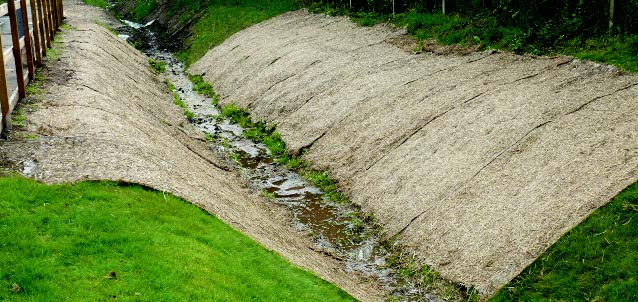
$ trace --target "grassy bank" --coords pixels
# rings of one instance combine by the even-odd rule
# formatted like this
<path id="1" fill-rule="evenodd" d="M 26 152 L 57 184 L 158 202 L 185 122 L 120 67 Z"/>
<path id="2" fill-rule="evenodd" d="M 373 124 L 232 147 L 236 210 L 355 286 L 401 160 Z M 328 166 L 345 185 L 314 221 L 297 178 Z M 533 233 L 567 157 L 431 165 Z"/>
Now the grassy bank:
<path id="1" fill-rule="evenodd" d="M 497 18 L 488 14 L 479 14 L 472 16 L 463 16 L 456 14 L 445 15 L 432 13 L 422 13 L 411 11 L 394 15 L 360 11 L 352 12 L 345 8 L 311 3 L 309 7 L 311 11 L 333 15 L 346 15 L 351 17 L 353 21 L 363 26 L 372 26 L 384 22 L 388 22 L 400 27 L 405 27 L 410 35 L 422 43 L 427 40 L 433 40 L 445 45 L 457 44 L 476 47 L 480 49 L 498 49 L 512 51 L 519 54 L 527 53 L 537 55 L 553 55 L 557 54 L 570 55 L 578 58 L 600 62 L 617 66 L 627 71 L 638 72 L 638 35 L 622 34 L 614 34 L 586 37 L 563 34 L 557 31 L 553 32 L 535 32 L 529 29 L 513 26 L 507 26 L 500 23 Z M 418 51 L 423 49 L 414 49 Z"/>
<path id="2" fill-rule="evenodd" d="M 218 300 L 229 301 L 266 300 L 296 301 L 300 300 L 331 301 L 353 300 L 346 293 L 309 273 L 293 266 L 276 254 L 261 247 L 253 241 L 196 207 L 170 195 L 136 186 L 123 186 L 110 182 L 85 182 L 72 185 L 47 186 L 18 177 L 0 178 L 3 197 L 0 204 L 0 300 L 23 301 L 91 301 L 119 299 L 153 301 L 177 301 Z"/>
<path id="3" fill-rule="evenodd" d="M 193 63 L 203 56 L 208 50 L 215 46 L 220 44 L 230 36 L 252 25 L 268 19 L 285 12 L 294 10 L 299 8 L 296 0 L 235 0 L 233 1 L 212 1 L 207 7 L 203 8 L 205 12 L 193 25 L 191 28 L 192 35 L 186 41 L 185 49 L 177 53 L 177 57 L 188 64 Z"/>
<path id="4" fill-rule="evenodd" d="M 506 285 L 491 301 L 638 301 L 638 183 L 635 183 L 618 195 L 607 205 L 596 210 L 593 214 L 563 237 L 515 279 Z"/>
<path id="5" fill-rule="evenodd" d="M 395 15 L 360 9 L 350 11 L 346 2 L 342 2 L 311 0 L 215 0 L 136 0 L 127 2 L 125 6 L 127 11 L 117 13 L 138 21 L 145 17 L 160 6 L 166 6 L 169 13 L 181 24 L 189 24 L 190 33 L 182 50 L 178 52 L 178 57 L 188 64 L 195 62 L 214 46 L 218 45 L 233 34 L 247 27 L 282 13 L 304 7 L 313 12 L 350 16 L 352 20 L 364 26 L 371 26 L 385 21 L 407 29 L 409 34 L 419 41 L 434 40 L 445 45 L 457 44 L 476 47 L 480 49 L 501 49 L 523 54 L 546 55 L 563 54 L 614 65 L 628 71 L 638 71 L 638 35 L 618 32 L 580 34 L 576 28 L 581 24 L 567 17 L 561 23 L 567 24 L 561 26 L 549 24 L 539 25 L 534 28 L 504 23 L 503 16 L 486 10 L 471 14 L 461 15 L 456 12 L 446 15 L 415 10 L 407 10 Z M 85 2 L 104 7 L 104 0 L 85 0 Z"/>

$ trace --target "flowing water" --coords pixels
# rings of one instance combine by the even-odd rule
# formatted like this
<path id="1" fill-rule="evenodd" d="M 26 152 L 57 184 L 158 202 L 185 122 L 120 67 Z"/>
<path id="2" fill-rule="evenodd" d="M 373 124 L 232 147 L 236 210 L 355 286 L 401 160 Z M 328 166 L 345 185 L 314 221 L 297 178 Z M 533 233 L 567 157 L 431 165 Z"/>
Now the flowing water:
<path id="1" fill-rule="evenodd" d="M 252 189 L 262 192 L 265 202 L 271 202 L 287 207 L 295 218 L 291 223 L 295 228 L 307 232 L 316 244 L 316 250 L 342 260 L 347 269 L 377 279 L 379 283 L 399 300 L 438 301 L 435 297 L 423 292 L 416 285 L 397 282 L 395 270 L 386 266 L 387 250 L 382 246 L 377 227 L 364 222 L 357 207 L 353 205 L 332 203 L 322 190 L 306 181 L 301 175 L 276 162 L 269 150 L 264 144 L 258 143 L 244 137 L 243 128 L 220 115 L 220 109 L 212 104 L 212 99 L 195 92 L 183 65 L 169 52 L 153 48 L 146 50 L 148 56 L 166 63 L 166 77 L 175 87 L 174 92 L 183 100 L 187 107 L 195 116 L 190 120 L 196 128 L 211 139 L 209 143 L 210 149 L 237 169 Z M 127 23 L 136 30 L 144 29 L 145 25 Z M 149 37 L 148 41 L 153 41 L 153 37 Z"/>

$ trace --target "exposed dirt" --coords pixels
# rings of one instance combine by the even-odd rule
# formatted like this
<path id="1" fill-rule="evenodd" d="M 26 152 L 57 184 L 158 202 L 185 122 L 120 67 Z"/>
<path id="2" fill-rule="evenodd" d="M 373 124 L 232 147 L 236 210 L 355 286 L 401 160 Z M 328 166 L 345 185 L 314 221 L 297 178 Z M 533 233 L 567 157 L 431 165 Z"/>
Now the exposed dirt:
<path id="1" fill-rule="evenodd" d="M 476 52 L 454 49 L 414 54 L 409 51 L 415 46 L 404 39 L 401 32 L 387 27 L 363 28 L 342 17 L 331 17 L 298 11 L 280 16 L 256 25 L 234 35 L 192 66 L 189 72 L 204 75 L 222 97 L 222 103 L 232 102 L 252 112 L 257 118 L 275 123 L 292 152 L 306 151 L 304 156 L 317 167 L 329 170 L 349 196 L 367 211 L 374 213 L 390 235 L 400 234 L 399 239 L 446 278 L 477 287 L 484 295 L 490 295 L 520 272 L 561 236 L 628 185 L 638 179 L 638 76 L 623 74 L 612 67 L 565 57 L 531 57 L 491 51 Z"/>
<path id="2" fill-rule="evenodd" d="M 101 26 L 96 25 L 95 20 L 108 21 L 99 9 L 86 6 L 79 0 L 65 0 L 65 11 L 68 23 L 72 26 L 61 38 L 61 58 L 54 62 L 49 62 L 45 93 L 27 117 L 26 129 L 12 135 L 10 140 L 0 143 L 0 161 L 2 166 L 18 168 L 25 174 L 47 183 L 73 182 L 83 180 L 114 180 L 141 184 L 179 196 L 201 207 L 269 249 L 277 252 L 295 264 L 314 272 L 322 278 L 335 284 L 359 299 L 367 301 L 380 300 L 385 293 L 374 282 L 345 270 L 338 260 L 314 251 L 312 242 L 303 234 L 291 227 L 289 213 L 284 209 L 251 192 L 243 186 L 244 182 L 234 173 L 224 171 L 225 167 L 208 148 L 201 134 L 195 131 L 172 100 L 162 79 L 151 70 L 145 56 Z"/>

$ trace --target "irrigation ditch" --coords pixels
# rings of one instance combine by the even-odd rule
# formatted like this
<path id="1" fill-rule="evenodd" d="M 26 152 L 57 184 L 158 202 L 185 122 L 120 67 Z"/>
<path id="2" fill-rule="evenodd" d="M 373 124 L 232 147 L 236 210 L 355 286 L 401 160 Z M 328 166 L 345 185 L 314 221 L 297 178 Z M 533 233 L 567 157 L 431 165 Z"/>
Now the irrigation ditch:
<path id="1" fill-rule="evenodd" d="M 476 290 L 443 279 L 427 265 L 421 265 L 416 256 L 408 252 L 393 238 L 386 238 L 382 228 L 371 215 L 362 212 L 359 206 L 351 202 L 339 191 L 336 183 L 324 172 L 315 170 L 306 162 L 289 154 L 274 125 L 252 120 L 249 113 L 232 105 L 219 106 L 217 96 L 209 83 L 204 82 L 201 76 L 187 74 L 185 66 L 168 49 L 173 49 L 174 45 L 167 46 L 156 32 L 162 28 L 155 23 L 139 24 L 122 20 L 125 25 L 114 30 L 121 37 L 149 56 L 149 65 L 159 74 L 163 75 L 176 105 L 180 107 L 191 124 L 201 132 L 211 151 L 231 169 L 236 170 L 252 189 L 259 192 L 265 199 L 288 209 L 294 218 L 290 223 L 313 239 L 316 252 L 328 255 L 342 262 L 346 269 L 377 281 L 388 294 L 387 301 L 476 301 L 481 298 Z"/>

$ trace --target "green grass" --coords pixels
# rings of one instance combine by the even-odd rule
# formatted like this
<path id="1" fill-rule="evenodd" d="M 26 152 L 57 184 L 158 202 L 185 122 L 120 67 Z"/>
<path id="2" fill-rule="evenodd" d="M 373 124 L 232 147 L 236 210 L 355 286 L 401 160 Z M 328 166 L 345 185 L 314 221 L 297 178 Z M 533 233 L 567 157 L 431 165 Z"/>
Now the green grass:
<path id="1" fill-rule="evenodd" d="M 230 36 L 252 25 L 268 19 L 285 12 L 291 11 L 299 8 L 296 0 L 235 0 L 233 1 L 211 1 L 206 8 L 202 8 L 207 11 L 201 18 L 197 19 L 192 28 L 192 34 L 186 42 L 187 46 L 185 49 L 177 53 L 178 57 L 189 65 L 200 58 L 210 49 L 215 46 L 220 44 Z M 181 18 L 190 18 L 189 13 L 185 13 Z"/>
<path id="2" fill-rule="evenodd" d="M 202 76 L 200 75 L 193 75 L 189 74 L 188 76 L 190 80 L 193 84 L 193 90 L 198 93 L 205 96 L 209 97 L 213 99 L 212 101 L 214 105 L 218 105 L 218 97 L 214 90 L 212 85 L 209 83 L 205 82 Z"/>
<path id="3" fill-rule="evenodd" d="M 291 155 L 286 148 L 286 145 L 277 131 L 274 126 L 269 126 L 262 122 L 254 122 L 249 113 L 237 107 L 233 104 L 226 104 L 220 109 L 221 115 L 240 125 L 244 130 L 244 136 L 254 141 L 262 143 L 266 145 L 276 162 L 286 166 L 290 169 L 298 172 L 311 183 L 325 192 L 325 196 L 331 201 L 337 203 L 348 203 L 347 197 L 339 191 L 335 181 L 332 180 L 326 172 L 318 171 L 311 169 L 308 163 L 301 159 L 299 156 Z"/>
<path id="4" fill-rule="evenodd" d="M 638 35 L 625 35 L 596 37 L 585 39 L 578 37 L 568 38 L 555 32 L 533 32 L 528 29 L 501 25 L 495 17 L 488 14 L 480 14 L 473 16 L 463 16 L 456 14 L 443 15 L 410 11 L 395 16 L 366 12 L 350 12 L 346 9 L 314 4 L 310 6 L 311 11 L 327 13 L 333 15 L 350 15 L 353 21 L 363 26 L 371 26 L 388 21 L 399 27 L 405 27 L 409 34 L 421 42 L 431 39 L 445 45 L 457 44 L 467 46 L 476 46 L 480 49 L 500 49 L 512 51 L 519 54 L 526 53 L 537 55 L 553 55 L 557 54 L 570 55 L 575 57 L 614 65 L 627 71 L 638 72 Z"/>
<path id="5" fill-rule="evenodd" d="M 155 59 L 150 58 L 149 57 L 148 62 L 152 70 L 156 72 L 158 74 L 164 73 L 166 69 L 166 63 L 162 61 L 155 60 Z"/>
<path id="6" fill-rule="evenodd" d="M 0 300 L 15 301 L 102 301 L 109 300 L 144 301 L 353 301 L 345 292 L 303 270 L 295 267 L 282 258 L 194 206 L 170 195 L 133 185 L 123 186 L 110 182 L 84 182 L 72 185 L 47 186 L 19 177 L 0 177 L 2 196 L 0 203 Z"/>
<path id="7" fill-rule="evenodd" d="M 592 215 L 565 235 L 515 279 L 498 292 L 492 301 L 638 301 L 638 183 L 634 183 L 604 206 L 595 211 Z"/>
<path id="8" fill-rule="evenodd" d="M 136 22 L 140 21 L 152 13 L 158 6 L 157 0 L 116 0 L 116 4 L 124 3 L 125 7 L 127 11 L 114 11 L 118 18 L 129 18 Z"/>
<path id="9" fill-rule="evenodd" d="M 105 8 L 109 6 L 109 3 L 105 0 L 84 0 L 85 3 L 89 5 L 98 7 L 103 8 Z"/>
<path id="10" fill-rule="evenodd" d="M 190 111 L 185 103 L 179 96 L 177 93 L 172 93 L 173 98 L 174 100 L 174 104 L 181 108 L 183 112 L 187 119 L 192 120 L 193 120 L 195 116 L 193 112 Z"/>
<path id="11" fill-rule="evenodd" d="M 635 35 L 627 37 L 619 36 L 596 38 L 589 39 L 583 42 L 577 39 L 570 42 L 570 44 L 565 46 L 565 52 L 578 58 L 600 62 L 617 66 L 628 71 L 638 72 L 638 35 Z"/>

